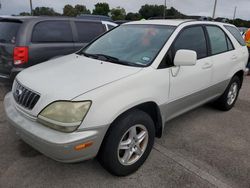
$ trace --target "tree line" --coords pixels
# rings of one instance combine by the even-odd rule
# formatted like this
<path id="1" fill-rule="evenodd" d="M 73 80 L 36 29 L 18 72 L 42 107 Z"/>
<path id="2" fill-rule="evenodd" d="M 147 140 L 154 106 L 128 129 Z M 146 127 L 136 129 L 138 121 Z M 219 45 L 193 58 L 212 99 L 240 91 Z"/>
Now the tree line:
<path id="1" fill-rule="evenodd" d="M 99 15 L 110 16 L 114 20 L 127 20 L 131 21 L 143 19 L 155 18 L 163 18 L 163 14 L 168 18 L 177 18 L 186 19 L 199 18 L 199 16 L 190 16 L 183 14 L 177 10 L 173 7 L 169 8 L 169 9 L 163 5 L 150 5 L 146 4 L 142 6 L 137 13 L 129 12 L 127 14 L 125 9 L 121 7 L 111 8 L 108 3 L 97 3 L 92 11 L 88 9 L 85 5 L 78 4 L 74 6 L 68 4 L 64 6 L 62 14 L 56 12 L 53 8 L 49 7 L 37 7 L 33 10 L 32 15 L 37 16 L 64 16 L 75 17 L 82 14 L 88 14 Z M 250 21 L 243 20 L 241 19 L 231 20 L 223 18 L 217 18 L 218 21 L 225 20 L 236 25 L 240 27 L 250 27 Z M 19 14 L 22 16 L 27 16 L 31 14 L 27 12 L 23 12 Z M 212 18 L 207 18 L 210 19 Z"/>

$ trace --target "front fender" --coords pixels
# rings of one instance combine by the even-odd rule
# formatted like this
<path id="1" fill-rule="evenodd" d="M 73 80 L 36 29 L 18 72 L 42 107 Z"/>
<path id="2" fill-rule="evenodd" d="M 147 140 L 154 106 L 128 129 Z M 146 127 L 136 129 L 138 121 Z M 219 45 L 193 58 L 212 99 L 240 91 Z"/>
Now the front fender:
<path id="1" fill-rule="evenodd" d="M 168 99 L 169 87 L 169 69 L 159 70 L 149 68 L 137 74 L 121 80 L 112 83 L 85 94 L 73 100 L 92 100 L 92 105 L 87 115 L 78 130 L 88 129 L 104 125 L 109 125 L 120 115 L 130 109 L 143 103 L 149 102 L 153 102 L 159 106 L 166 103 Z"/>

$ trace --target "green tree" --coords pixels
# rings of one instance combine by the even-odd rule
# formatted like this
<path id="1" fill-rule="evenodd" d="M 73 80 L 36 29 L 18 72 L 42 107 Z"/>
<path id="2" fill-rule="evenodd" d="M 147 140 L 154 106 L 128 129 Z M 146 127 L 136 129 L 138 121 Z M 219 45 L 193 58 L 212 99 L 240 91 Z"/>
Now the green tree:
<path id="1" fill-rule="evenodd" d="M 76 12 L 75 8 L 71 5 L 68 4 L 64 6 L 63 10 L 63 14 L 64 16 L 75 17 L 76 16 Z"/>
<path id="2" fill-rule="evenodd" d="M 68 4 L 64 6 L 63 10 L 63 14 L 64 16 L 75 17 L 78 15 L 83 14 L 89 14 L 91 13 L 90 10 L 87 9 L 86 6 L 77 4 L 77 6 L 76 4 L 74 8 L 72 5 L 71 5 Z"/>
<path id="3" fill-rule="evenodd" d="M 171 9 L 167 9 L 166 14 L 166 16 L 173 16 L 177 18 L 181 18 L 186 15 L 181 14 L 178 10 L 173 7 L 169 8 Z"/>
<path id="4" fill-rule="evenodd" d="M 22 12 L 18 15 L 23 16 L 30 16 L 30 13 L 28 12 Z"/>
<path id="5" fill-rule="evenodd" d="M 153 17 L 163 17 L 165 7 L 164 5 L 151 5 L 145 4 L 147 5 L 143 5 L 140 9 L 139 12 L 144 19 L 147 19 Z M 167 10 L 167 9 L 165 10 L 166 12 Z"/>
<path id="6" fill-rule="evenodd" d="M 95 5 L 95 9 L 93 9 L 93 14 L 97 15 L 101 15 L 108 16 L 110 12 L 109 4 L 107 3 L 98 3 L 96 4 Z"/>
<path id="7" fill-rule="evenodd" d="M 137 20 L 140 20 L 141 19 L 141 15 L 139 13 L 135 13 L 129 12 L 126 16 L 126 18 L 124 19 L 133 21 Z"/>
<path id="8" fill-rule="evenodd" d="M 250 28 L 250 21 L 248 21 L 237 18 L 238 19 L 232 20 L 230 20 L 228 21 L 238 27 L 245 27 Z"/>
<path id="9" fill-rule="evenodd" d="M 76 16 L 82 14 L 91 14 L 90 10 L 85 7 L 87 6 L 77 4 L 75 7 L 76 15 Z"/>
<path id="10" fill-rule="evenodd" d="M 111 11 L 111 16 L 113 20 L 124 20 L 126 16 L 126 12 L 124 8 L 118 7 L 117 8 L 113 8 Z"/>
<path id="11" fill-rule="evenodd" d="M 49 7 L 36 7 L 33 11 L 33 15 L 36 16 L 59 16 L 60 14 L 54 11 L 54 9 Z"/>

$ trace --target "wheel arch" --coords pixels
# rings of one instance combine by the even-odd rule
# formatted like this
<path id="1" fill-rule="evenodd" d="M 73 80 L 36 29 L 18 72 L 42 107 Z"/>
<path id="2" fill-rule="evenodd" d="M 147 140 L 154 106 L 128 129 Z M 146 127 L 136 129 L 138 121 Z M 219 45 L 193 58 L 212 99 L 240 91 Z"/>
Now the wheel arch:
<path id="1" fill-rule="evenodd" d="M 160 109 L 156 103 L 152 101 L 148 101 L 150 102 L 145 102 L 132 107 L 119 114 L 113 121 L 108 129 L 106 134 L 108 133 L 110 128 L 115 121 L 116 121 L 122 116 L 127 113 L 129 113 L 134 110 L 140 110 L 148 114 L 152 119 L 154 123 L 155 129 L 155 135 L 158 139 L 159 138 L 162 136 L 163 127 L 162 118 L 161 114 Z"/>
<path id="2" fill-rule="evenodd" d="M 160 110 L 158 106 L 155 102 L 145 102 L 147 103 L 143 103 L 132 108 L 131 110 L 136 109 L 142 110 L 143 111 L 150 115 L 150 116 L 154 122 L 155 130 L 155 135 L 158 139 L 159 138 L 162 136 L 163 127 L 162 118 Z"/>
<path id="3" fill-rule="evenodd" d="M 244 76 L 244 71 L 242 70 L 240 70 L 234 74 L 233 77 L 236 76 L 240 79 L 241 84 L 240 87 L 242 87 Z"/>

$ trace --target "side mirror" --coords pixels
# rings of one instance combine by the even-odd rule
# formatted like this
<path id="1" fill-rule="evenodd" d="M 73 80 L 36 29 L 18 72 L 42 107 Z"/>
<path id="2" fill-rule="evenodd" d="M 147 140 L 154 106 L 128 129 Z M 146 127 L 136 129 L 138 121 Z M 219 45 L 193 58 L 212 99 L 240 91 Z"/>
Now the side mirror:
<path id="1" fill-rule="evenodd" d="M 195 51 L 191 50 L 178 50 L 176 53 L 174 60 L 174 65 L 177 66 L 192 66 L 196 64 L 197 58 L 197 53 Z"/>

